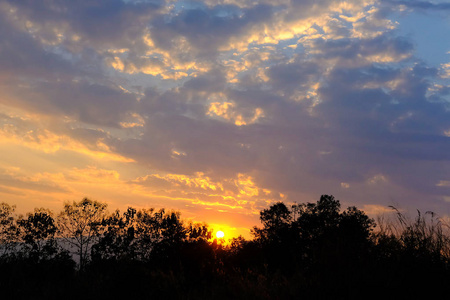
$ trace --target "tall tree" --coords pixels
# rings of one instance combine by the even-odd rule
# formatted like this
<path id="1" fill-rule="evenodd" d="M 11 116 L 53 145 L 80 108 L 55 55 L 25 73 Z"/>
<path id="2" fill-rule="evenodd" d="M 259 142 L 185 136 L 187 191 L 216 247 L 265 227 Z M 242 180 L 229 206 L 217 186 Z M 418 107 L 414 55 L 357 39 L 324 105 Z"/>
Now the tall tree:
<path id="1" fill-rule="evenodd" d="M 39 262 L 42 259 L 48 259 L 53 257 L 61 251 L 55 239 L 55 236 L 57 232 L 57 228 L 56 223 L 52 215 L 51 211 L 43 208 L 35 209 L 35 213 L 29 213 L 26 218 L 20 217 L 17 223 L 20 228 L 22 240 L 22 251 L 27 257 L 32 258 Z"/>
<path id="2" fill-rule="evenodd" d="M 85 198 L 78 202 L 66 203 L 62 212 L 59 214 L 58 219 L 59 235 L 68 246 L 72 249 L 74 254 L 78 256 L 79 260 L 79 266 L 80 270 L 83 270 L 86 263 L 88 261 L 90 252 L 92 245 L 96 243 L 106 227 L 101 223 L 106 216 L 107 204 Z"/>
<path id="3" fill-rule="evenodd" d="M 185 239 L 187 235 L 187 231 L 182 222 L 178 212 L 166 212 L 163 208 L 155 212 L 154 209 L 144 209 L 137 212 L 136 231 L 136 236 L 138 240 L 138 250 L 142 259 L 148 259 L 150 256 L 163 258 L 169 255 L 168 250 L 172 251 L 176 245 L 177 245 Z"/>
<path id="4" fill-rule="evenodd" d="M 20 236 L 18 227 L 14 215 L 15 207 L 3 202 L 0 205 L 0 256 L 3 256 L 9 254 L 13 251 Z"/>
<path id="5" fill-rule="evenodd" d="M 291 225 L 292 217 L 291 215 L 292 213 L 286 205 L 281 202 L 279 202 L 264 210 L 260 212 L 260 219 L 263 225 L 262 229 L 255 227 L 253 228 L 252 232 L 256 239 L 260 241 L 266 243 L 279 242 L 286 237 L 287 232 Z"/>
<path id="6" fill-rule="evenodd" d="M 119 210 L 118 210 L 104 219 L 102 224 L 105 228 L 103 233 L 99 240 L 99 242 L 92 247 L 92 258 L 98 260 L 105 260 L 136 259 L 138 255 L 137 251 L 138 241 L 136 233 L 136 209 L 130 207 L 121 215 Z"/>

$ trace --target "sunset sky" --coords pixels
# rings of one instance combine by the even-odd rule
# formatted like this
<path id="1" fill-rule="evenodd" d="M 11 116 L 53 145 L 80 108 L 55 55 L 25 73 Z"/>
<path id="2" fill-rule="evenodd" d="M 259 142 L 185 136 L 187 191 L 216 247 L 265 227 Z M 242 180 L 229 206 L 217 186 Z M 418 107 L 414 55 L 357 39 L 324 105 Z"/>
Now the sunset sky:
<path id="1" fill-rule="evenodd" d="M 444 218 L 450 214 L 450 1 L 336 0 L 268 0 L 140 1 L 100 0 L 96 1 L 0 0 L 0 202 L 14 203 L 21 214 L 42 206 L 58 212 L 65 201 L 80 200 L 85 197 L 108 203 L 109 210 L 153 207 L 179 210 L 186 219 L 209 223 L 229 236 L 249 235 L 249 228 L 259 224 L 259 211 L 278 201 L 289 203 L 316 202 L 322 194 L 333 194 L 345 207 L 355 205 L 373 216 L 385 212 L 390 204 L 405 210 L 432 210 Z"/>

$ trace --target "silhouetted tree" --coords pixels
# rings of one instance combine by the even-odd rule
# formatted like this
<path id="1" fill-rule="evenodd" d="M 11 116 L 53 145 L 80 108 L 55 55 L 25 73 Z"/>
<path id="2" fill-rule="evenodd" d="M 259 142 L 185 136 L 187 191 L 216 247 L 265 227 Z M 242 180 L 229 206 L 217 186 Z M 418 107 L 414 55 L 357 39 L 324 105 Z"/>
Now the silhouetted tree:
<path id="1" fill-rule="evenodd" d="M 206 240 L 210 240 L 212 237 L 212 230 L 208 228 L 208 225 L 204 223 L 203 224 L 197 223 L 189 223 L 189 224 L 186 229 L 187 231 L 188 239 L 192 241 L 193 240 L 200 240 L 198 239 Z"/>
<path id="2" fill-rule="evenodd" d="M 319 238 L 330 230 L 337 228 L 340 221 L 340 204 L 338 200 L 335 200 L 333 196 L 322 195 L 317 203 L 309 203 L 300 205 L 297 212 L 299 214 L 295 222 L 300 231 L 301 239 L 312 240 Z"/>
<path id="3" fill-rule="evenodd" d="M 285 204 L 281 202 L 278 202 L 270 207 L 269 209 L 265 209 L 260 212 L 260 219 L 263 225 L 263 228 L 254 227 L 252 231 L 255 238 L 261 242 L 265 243 L 270 242 L 280 242 L 285 238 L 287 238 L 287 234 L 291 225 L 292 215 L 291 217 L 291 212 Z"/>
<path id="4" fill-rule="evenodd" d="M 118 210 L 113 214 L 103 219 L 102 224 L 105 229 L 98 242 L 92 248 L 92 256 L 97 260 L 107 260 L 112 259 L 116 260 L 123 259 L 137 259 L 137 242 L 138 240 L 136 234 L 136 209 L 130 207 L 121 215 Z"/>
<path id="5" fill-rule="evenodd" d="M 12 206 L 6 203 L 2 202 L 0 205 L 0 251 L 1 249 L 0 257 L 13 253 L 19 241 L 20 237 L 20 233 L 19 228 L 14 217 L 15 206 Z"/>
<path id="6" fill-rule="evenodd" d="M 53 258 L 61 252 L 61 248 L 57 243 L 55 236 L 57 232 L 57 228 L 56 223 L 52 216 L 52 214 L 49 210 L 42 208 L 36 209 L 34 213 L 29 213 L 26 218 L 20 218 L 17 222 L 21 230 L 22 244 L 22 252 L 27 257 L 34 259 L 35 261 L 39 261 L 43 259 L 47 260 Z"/>
<path id="7" fill-rule="evenodd" d="M 362 244 L 367 242 L 371 238 L 371 234 L 376 226 L 376 224 L 374 220 L 370 218 L 362 211 L 353 206 L 350 207 L 342 213 L 339 223 L 339 229 L 341 238 L 345 239 L 345 243 L 358 244 Z"/>
<path id="8" fill-rule="evenodd" d="M 290 205 L 280 202 L 260 211 L 261 227 L 253 229 L 254 238 L 249 240 L 240 237 L 232 239 L 228 245 L 212 238 L 212 233 L 207 224 L 184 223 L 179 212 L 163 210 L 129 208 L 124 212 L 106 213 L 106 204 L 84 199 L 79 202 L 67 203 L 55 222 L 50 210 L 40 209 L 16 219 L 13 206 L 6 204 L 0 206 L 0 234 L 1 251 L 7 248 L 6 255 L 0 257 L 0 287 L 3 298 L 48 299 L 78 299 L 84 297 L 98 299 L 133 298 L 218 299 L 356 299 L 363 297 L 412 298 L 416 295 L 412 287 L 423 286 L 436 293 L 449 292 L 450 272 L 450 236 L 441 220 L 429 211 L 410 220 L 396 209 L 397 222 L 390 225 L 381 224 L 375 232 L 375 222 L 355 206 L 341 211 L 340 201 L 329 195 L 322 195 L 318 202 Z M 62 239 L 76 251 L 83 272 L 75 272 L 75 263 L 67 253 L 57 246 L 57 239 Z"/>
<path id="9" fill-rule="evenodd" d="M 174 211 L 166 213 L 164 209 L 161 209 L 158 213 L 158 217 L 156 226 L 156 230 L 158 234 L 156 241 L 153 245 L 152 254 L 154 262 L 165 263 L 174 263 L 173 260 L 177 258 L 177 253 L 187 237 L 188 232 L 183 223 L 180 217 L 180 213 Z"/>
<path id="10" fill-rule="evenodd" d="M 103 219 L 102 225 L 104 229 L 97 244 L 93 246 L 93 255 L 98 259 L 130 259 L 134 260 L 147 261 L 151 259 L 160 261 L 174 255 L 172 253 L 178 249 L 180 244 L 190 237 L 197 239 L 211 234 L 206 227 L 197 226 L 185 227 L 178 212 L 167 212 L 163 209 L 156 211 L 152 208 L 137 211 L 133 208 L 129 208 L 122 216 L 118 210 L 112 215 Z"/>
<path id="11" fill-rule="evenodd" d="M 97 242 L 105 227 L 102 224 L 104 217 L 105 219 L 107 204 L 98 202 L 85 198 L 78 202 L 66 203 L 63 210 L 58 216 L 59 237 L 72 248 L 75 249 L 74 254 L 78 255 L 80 268 L 82 271 L 89 257 L 91 246 Z"/>
<path id="12" fill-rule="evenodd" d="M 138 211 L 136 215 L 135 232 L 136 240 L 136 247 L 137 257 L 142 260 L 149 260 L 152 253 L 155 247 L 155 245 L 161 242 L 163 238 L 161 233 L 163 220 L 165 214 L 165 210 L 163 209 L 156 211 L 152 208 L 148 209 L 143 209 Z"/>

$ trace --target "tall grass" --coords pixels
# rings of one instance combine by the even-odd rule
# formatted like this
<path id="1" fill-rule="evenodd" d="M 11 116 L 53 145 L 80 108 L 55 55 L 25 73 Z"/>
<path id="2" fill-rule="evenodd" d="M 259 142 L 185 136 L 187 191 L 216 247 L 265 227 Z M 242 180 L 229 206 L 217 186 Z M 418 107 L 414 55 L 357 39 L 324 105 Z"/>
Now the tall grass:
<path id="1" fill-rule="evenodd" d="M 396 207 L 390 206 L 394 214 L 387 217 L 384 215 L 377 218 L 378 229 L 374 236 L 376 244 L 388 239 L 397 241 L 398 245 L 403 251 L 416 256 L 423 256 L 448 262 L 450 258 L 450 228 L 447 223 L 433 212 L 429 211 L 422 213 L 417 209 L 417 215 L 413 218 L 409 217 Z"/>

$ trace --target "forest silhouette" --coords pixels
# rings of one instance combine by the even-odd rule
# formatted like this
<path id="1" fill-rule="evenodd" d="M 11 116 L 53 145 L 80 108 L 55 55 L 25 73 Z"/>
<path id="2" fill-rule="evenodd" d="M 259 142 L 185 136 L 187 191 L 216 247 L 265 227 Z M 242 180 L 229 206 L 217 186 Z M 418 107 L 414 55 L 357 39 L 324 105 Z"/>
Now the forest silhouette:
<path id="1" fill-rule="evenodd" d="M 419 214 L 410 220 L 397 209 L 392 207 L 393 220 L 375 220 L 368 217 L 365 212 L 353 206 L 341 211 L 340 202 L 330 195 L 322 195 L 317 202 L 291 205 L 278 202 L 260 212 L 261 227 L 253 227 L 251 239 L 234 238 L 227 243 L 220 239 L 214 239 L 209 225 L 183 221 L 179 212 L 173 211 L 129 208 L 124 212 L 108 213 L 106 204 L 88 199 L 65 204 L 62 211 L 55 215 L 48 209 L 40 208 L 24 216 L 16 216 L 15 207 L 5 203 L 0 203 L 0 290 L 2 299 L 269 299 L 412 299 L 421 291 L 429 297 L 450 291 L 450 236 L 444 223 L 434 213 Z"/>

